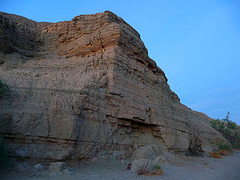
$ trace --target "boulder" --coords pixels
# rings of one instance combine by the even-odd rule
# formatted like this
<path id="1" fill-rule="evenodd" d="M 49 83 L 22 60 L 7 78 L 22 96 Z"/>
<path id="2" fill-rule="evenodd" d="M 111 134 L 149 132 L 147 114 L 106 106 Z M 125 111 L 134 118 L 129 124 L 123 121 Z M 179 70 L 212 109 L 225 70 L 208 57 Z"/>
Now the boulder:
<path id="1" fill-rule="evenodd" d="M 67 169 L 66 169 L 61 172 L 64 174 L 69 175 L 73 175 L 75 174 Z"/>
<path id="2" fill-rule="evenodd" d="M 133 172 L 136 172 L 140 170 L 141 169 L 148 169 L 151 163 L 151 160 L 147 159 L 137 159 L 139 160 L 134 160 L 132 163 L 131 169 L 129 169 Z"/>
<path id="3" fill-rule="evenodd" d="M 35 167 L 34 168 L 37 170 L 43 169 L 43 166 L 41 164 L 37 164 L 33 166 Z"/>
<path id="4" fill-rule="evenodd" d="M 131 169 L 131 171 L 136 172 L 142 169 L 148 170 L 149 171 L 154 170 L 154 167 L 158 167 L 161 168 L 167 164 L 167 161 L 164 156 L 158 156 L 160 157 L 155 157 L 157 158 L 150 160 L 152 159 L 141 159 L 133 160 L 131 166 L 132 164 Z"/>
<path id="5" fill-rule="evenodd" d="M 146 159 L 153 159 L 159 155 L 160 155 L 161 150 L 160 149 L 157 145 L 154 144 L 152 145 L 143 146 L 134 151 L 131 157 L 131 160 Z"/>
<path id="6" fill-rule="evenodd" d="M 161 167 L 167 164 L 167 161 L 164 156 L 160 156 L 158 157 L 157 157 L 153 160 L 151 162 L 151 167 L 150 165 L 151 168 L 155 166 L 157 166 Z"/>
<path id="7" fill-rule="evenodd" d="M 48 169 L 50 173 L 61 173 L 63 170 L 63 168 L 65 164 L 64 162 L 54 162 L 50 164 L 49 169 Z"/>

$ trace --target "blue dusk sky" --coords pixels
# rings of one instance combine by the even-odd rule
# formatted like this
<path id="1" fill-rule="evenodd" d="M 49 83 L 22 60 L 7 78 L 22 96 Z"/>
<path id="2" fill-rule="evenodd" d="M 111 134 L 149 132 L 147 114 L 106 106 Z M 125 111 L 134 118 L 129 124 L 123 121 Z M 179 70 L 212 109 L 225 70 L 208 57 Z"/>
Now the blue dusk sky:
<path id="1" fill-rule="evenodd" d="M 122 18 L 140 33 L 141 37 L 147 48 L 150 56 L 166 74 L 170 87 L 180 98 L 182 103 L 194 110 L 202 112 L 213 118 L 224 118 L 229 110 L 230 112 L 230 119 L 240 124 L 240 19 L 240 0 L 146 0 L 121 0 L 117 1 L 109 0 L 49 0 L 0 0 L 0 11 L 20 15 L 39 22 L 41 21 L 54 22 L 70 20 L 76 16 L 83 14 L 93 14 L 110 10 Z"/>

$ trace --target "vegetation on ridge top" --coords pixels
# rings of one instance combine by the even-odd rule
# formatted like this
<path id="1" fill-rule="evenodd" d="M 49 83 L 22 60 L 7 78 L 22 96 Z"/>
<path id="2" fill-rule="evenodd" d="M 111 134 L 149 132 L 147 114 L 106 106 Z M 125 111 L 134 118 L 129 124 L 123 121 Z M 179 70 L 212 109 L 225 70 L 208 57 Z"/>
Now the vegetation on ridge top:
<path id="1" fill-rule="evenodd" d="M 220 144 L 218 148 L 224 150 L 231 150 L 232 146 L 234 148 L 240 147 L 240 129 L 238 125 L 237 127 L 237 124 L 231 120 L 230 119 L 230 112 L 228 112 L 225 118 L 220 120 L 221 119 L 217 119 L 210 121 L 212 127 L 220 133 L 222 134 L 222 136 L 230 143 L 228 143 L 224 145 Z"/>

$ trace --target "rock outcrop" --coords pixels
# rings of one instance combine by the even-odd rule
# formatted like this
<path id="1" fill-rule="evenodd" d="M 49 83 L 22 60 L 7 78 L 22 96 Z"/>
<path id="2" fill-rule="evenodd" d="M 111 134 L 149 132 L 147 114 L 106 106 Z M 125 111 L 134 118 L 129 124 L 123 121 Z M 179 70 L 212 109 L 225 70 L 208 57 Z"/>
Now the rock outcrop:
<path id="1" fill-rule="evenodd" d="M 110 12 L 105 12 L 92 15 L 80 15 L 69 21 L 55 23 L 37 22 L 18 16 L 0 12 L 0 79 L 9 86 L 11 93 L 0 100 L 0 132 L 4 137 L 4 141 L 9 150 L 9 156 L 53 160 L 80 159 L 87 159 L 97 155 L 115 158 L 119 156 L 125 156 L 143 145 L 155 144 L 163 151 L 182 151 L 186 152 L 197 144 L 198 149 L 209 151 L 216 146 L 216 142 L 226 142 L 223 137 L 209 125 L 210 118 L 204 114 L 193 111 L 181 103 L 177 95 L 170 89 L 165 74 L 148 55 L 148 52 L 137 31 L 135 30 L 121 18 Z"/>

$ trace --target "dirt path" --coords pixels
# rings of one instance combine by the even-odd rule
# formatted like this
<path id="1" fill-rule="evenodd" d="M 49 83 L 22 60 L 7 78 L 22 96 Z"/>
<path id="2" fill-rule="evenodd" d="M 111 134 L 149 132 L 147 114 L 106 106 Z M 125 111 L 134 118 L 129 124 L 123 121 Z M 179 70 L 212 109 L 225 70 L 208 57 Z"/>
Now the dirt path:
<path id="1" fill-rule="evenodd" d="M 51 176 L 45 171 L 41 172 L 37 172 L 30 169 L 26 169 L 25 172 L 12 172 L 8 174 L 4 174 L 0 179 L 12 180 L 25 179 L 33 180 L 58 179 L 66 180 L 70 179 L 75 180 L 97 180 L 132 179 L 138 179 L 161 180 L 159 179 L 168 180 L 233 180 L 240 180 L 240 151 L 235 151 L 233 155 L 229 156 L 226 156 L 221 159 L 216 159 L 205 157 L 193 157 L 176 155 L 167 157 L 169 163 L 163 168 L 164 174 L 163 176 L 146 176 L 142 175 L 140 176 L 135 173 L 126 170 L 126 165 L 122 165 L 121 161 L 115 160 L 109 160 L 101 159 L 91 163 L 84 163 L 77 167 L 72 168 L 68 168 L 70 172 L 75 173 L 72 175 L 68 174 L 64 174 L 55 176 Z M 29 173 L 30 170 L 34 172 Z"/>
<path id="2" fill-rule="evenodd" d="M 176 158 L 165 170 L 165 175 L 164 173 L 163 179 L 175 180 L 180 179 L 184 179 L 189 180 L 187 179 L 202 180 L 240 180 L 240 151 L 234 153 L 234 154 L 230 156 L 226 156 L 221 159 L 205 158 L 180 157 Z M 182 166 L 180 165 L 183 164 Z"/>

